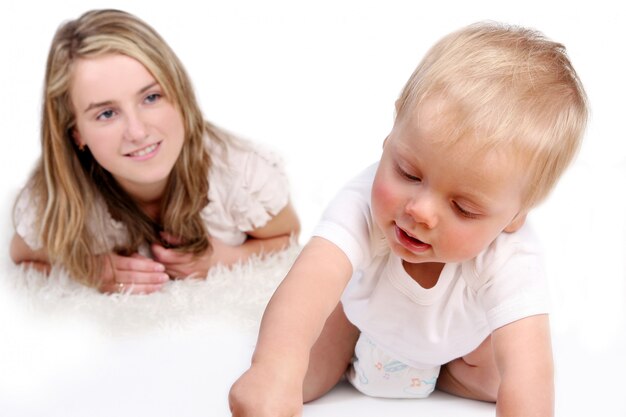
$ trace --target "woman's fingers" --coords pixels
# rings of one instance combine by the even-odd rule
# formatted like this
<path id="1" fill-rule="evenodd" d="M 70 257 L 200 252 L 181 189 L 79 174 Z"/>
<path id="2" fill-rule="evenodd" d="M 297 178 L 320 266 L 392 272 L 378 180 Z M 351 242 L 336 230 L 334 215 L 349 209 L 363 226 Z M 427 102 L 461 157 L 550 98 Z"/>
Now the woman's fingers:
<path id="1" fill-rule="evenodd" d="M 114 268 L 119 271 L 158 272 L 165 272 L 165 266 L 161 263 L 155 261 L 139 254 L 134 254 L 130 257 L 117 255 L 112 255 L 113 259 Z"/>
<path id="2" fill-rule="evenodd" d="M 118 293 L 141 294 L 149 294 L 161 290 L 163 284 L 135 284 L 113 283 L 109 283 L 99 289 L 105 293 Z"/>
<path id="3" fill-rule="evenodd" d="M 123 256 L 110 253 L 109 258 L 110 262 L 106 262 L 105 271 L 99 286 L 100 291 L 108 293 L 140 293 L 144 294 L 154 292 L 160 290 L 165 283 L 169 281 L 169 276 L 165 271 L 164 265 L 144 256 L 137 254 L 130 256 Z"/>
<path id="4" fill-rule="evenodd" d="M 169 281 L 170 277 L 166 272 L 148 272 L 133 270 L 116 270 L 115 283 L 121 283 L 127 285 L 133 284 L 154 285 L 162 284 Z"/>

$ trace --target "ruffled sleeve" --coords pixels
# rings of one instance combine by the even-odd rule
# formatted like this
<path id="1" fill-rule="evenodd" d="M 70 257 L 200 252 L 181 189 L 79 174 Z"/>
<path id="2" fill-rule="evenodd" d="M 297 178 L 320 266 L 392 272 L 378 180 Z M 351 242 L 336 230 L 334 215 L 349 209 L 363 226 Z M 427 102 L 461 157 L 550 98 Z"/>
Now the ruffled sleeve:
<path id="1" fill-rule="evenodd" d="M 32 250 L 37 250 L 43 247 L 40 225 L 38 221 L 38 208 L 40 204 L 39 199 L 34 196 L 30 187 L 26 186 L 20 193 L 17 198 L 13 214 L 13 220 L 16 232 Z"/>
<path id="2" fill-rule="evenodd" d="M 209 204 L 202 213 L 211 235 L 227 243 L 235 245 L 245 242 L 246 233 L 265 225 L 287 205 L 289 197 L 289 186 L 281 159 L 275 154 L 258 146 L 244 142 L 226 145 L 228 149 L 219 149 L 215 146 L 211 149 L 212 165 L 209 174 Z"/>
<path id="3" fill-rule="evenodd" d="M 91 234 L 94 238 L 92 242 L 95 253 L 104 253 L 113 250 L 114 247 L 127 244 L 128 240 L 128 233 L 126 227 L 120 222 L 113 219 L 109 213 L 104 202 L 100 196 L 96 196 L 93 201 L 92 211 L 88 217 L 87 224 Z M 13 215 L 13 219 L 16 232 L 32 250 L 38 250 L 43 248 L 43 240 L 41 234 L 41 226 L 38 220 L 39 217 L 38 210 L 41 204 L 40 199 L 32 193 L 30 187 L 26 186 L 20 193 L 17 198 Z"/>

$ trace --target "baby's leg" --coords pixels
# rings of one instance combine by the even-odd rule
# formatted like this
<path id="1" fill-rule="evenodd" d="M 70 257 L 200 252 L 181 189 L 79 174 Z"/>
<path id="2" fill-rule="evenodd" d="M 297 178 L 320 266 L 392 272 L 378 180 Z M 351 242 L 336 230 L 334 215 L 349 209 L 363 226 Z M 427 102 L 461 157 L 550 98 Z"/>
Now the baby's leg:
<path id="1" fill-rule="evenodd" d="M 437 383 L 436 387 L 441 390 L 462 397 L 495 403 L 500 382 L 500 378 L 495 361 L 493 350 L 491 343 L 491 335 L 477 348 L 464 357 L 453 360 L 442 367 Z"/>
<path id="2" fill-rule="evenodd" d="M 346 317 L 341 302 L 327 320 L 319 337 L 311 351 L 308 370 L 304 380 L 303 391 L 304 402 L 311 401 L 320 397 L 333 388 L 342 377 L 350 363 L 354 353 L 354 348 L 360 332 Z"/>

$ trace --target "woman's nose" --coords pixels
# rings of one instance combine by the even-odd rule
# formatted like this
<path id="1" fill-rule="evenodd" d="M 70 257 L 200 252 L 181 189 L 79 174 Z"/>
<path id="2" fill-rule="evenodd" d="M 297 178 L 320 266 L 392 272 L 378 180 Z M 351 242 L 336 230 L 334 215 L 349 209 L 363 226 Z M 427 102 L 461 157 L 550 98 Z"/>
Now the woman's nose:
<path id="1" fill-rule="evenodd" d="M 139 142 L 145 139 L 148 135 L 146 125 L 144 121 L 142 120 L 141 115 L 136 112 L 128 112 L 126 118 L 126 128 L 125 135 L 127 140 L 134 142 Z"/>

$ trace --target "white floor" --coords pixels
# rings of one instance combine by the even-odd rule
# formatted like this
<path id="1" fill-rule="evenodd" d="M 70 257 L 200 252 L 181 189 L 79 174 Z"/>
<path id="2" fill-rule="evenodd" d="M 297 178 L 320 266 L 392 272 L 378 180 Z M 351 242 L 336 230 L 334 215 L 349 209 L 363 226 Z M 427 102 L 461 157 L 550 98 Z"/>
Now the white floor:
<path id="1" fill-rule="evenodd" d="M 31 340 L 39 352 L 31 358 L 33 362 L 20 364 L 21 372 L 29 372 L 38 379 L 29 379 L 29 375 L 3 372 L 0 378 L 0 415 L 27 417 L 33 416 L 62 417 L 138 416 L 165 417 L 228 416 L 227 393 L 229 385 L 245 368 L 252 349 L 253 338 L 222 329 L 203 334 L 190 328 L 174 336 L 147 335 L 129 338 L 94 337 L 93 331 L 79 326 L 65 332 L 62 336 L 74 342 L 74 346 L 65 345 L 72 357 L 58 352 L 59 346 L 46 346 L 45 340 Z M 557 374 L 557 416 L 626 416 L 623 384 L 610 382 L 619 368 L 624 369 L 624 343 L 613 351 L 590 353 L 566 340 L 556 340 Z M 423 400 L 384 400 L 364 397 L 346 383 L 342 383 L 324 397 L 304 407 L 304 417 L 379 416 L 383 415 L 406 416 L 424 415 L 477 417 L 494 415 L 494 405 L 457 398 L 438 392 Z M 53 361 L 44 365 L 47 369 L 32 368 L 44 360 Z M 49 349 L 61 354 L 58 358 L 50 357 L 45 352 Z M 76 354 L 82 348 L 87 350 Z"/>
<path id="2" fill-rule="evenodd" d="M 47 49 L 57 25 L 91 8 L 118 7 L 136 14 L 152 24 L 175 49 L 191 76 L 207 119 L 277 150 L 286 162 L 294 203 L 302 219 L 304 244 L 326 203 L 342 183 L 376 158 L 393 120 L 393 104 L 406 79 L 427 49 L 443 35 L 468 23 L 489 19 L 532 27 L 565 44 L 586 88 L 592 112 L 584 144 L 577 160 L 548 201 L 531 216 L 546 248 L 554 308 L 552 318 L 556 366 L 557 416 L 626 417 L 626 197 L 626 142 L 624 138 L 624 47 L 626 13 L 611 0 L 584 2 L 569 0 L 508 2 L 492 0 L 419 2 L 411 0 L 372 2 L 365 0 L 317 0 L 313 6 L 287 0 L 177 1 L 175 7 L 169 2 L 110 0 L 51 2 L 24 0 L 5 4 L 0 15 L 0 45 L 4 54 L 0 72 L 0 123 L 4 148 L 0 155 L 0 229 L 0 243 L 7 244 L 11 234 L 9 210 L 15 192 L 24 183 L 39 154 L 40 98 Z M 253 348 L 254 336 L 232 328 L 169 320 L 169 329 L 122 336 L 94 323 L 86 308 L 67 299 L 66 318 L 30 316 L 22 310 L 38 307 L 18 304 L 9 288 L 0 287 L 0 417 L 169 416 L 229 416 L 226 398 L 228 387 L 246 366 Z M 362 416 L 493 416 L 492 405 L 458 399 L 439 393 L 423 401 L 385 401 L 365 397 L 342 384 L 325 397 L 305 407 L 305 417 Z M 133 320 L 145 313 L 140 309 L 135 313 L 103 317 L 109 321 Z M 6 280 L 6 251 L 0 251 L 0 285 Z M 47 303 L 45 291 L 36 297 L 37 303 Z"/>

